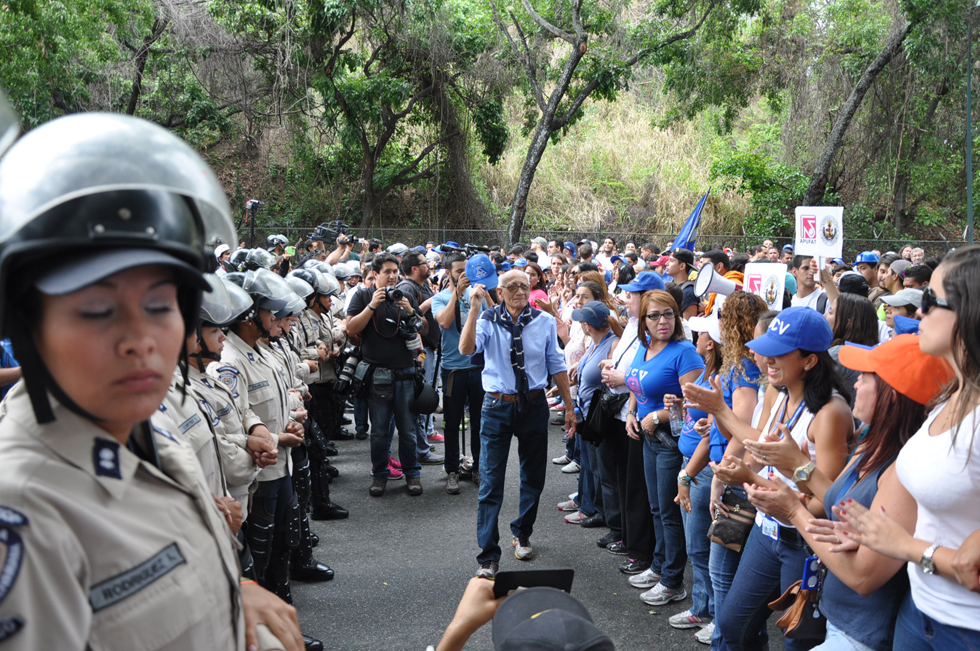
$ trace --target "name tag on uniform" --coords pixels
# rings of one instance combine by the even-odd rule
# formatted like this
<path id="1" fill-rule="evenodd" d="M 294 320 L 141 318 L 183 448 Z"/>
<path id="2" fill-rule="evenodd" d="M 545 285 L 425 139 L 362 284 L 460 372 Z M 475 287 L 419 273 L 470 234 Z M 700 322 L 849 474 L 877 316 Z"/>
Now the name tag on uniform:
<path id="1" fill-rule="evenodd" d="M 254 384 L 248 386 L 248 391 L 250 392 L 263 388 L 270 386 L 268 381 L 263 381 L 258 383 Z"/>
<path id="2" fill-rule="evenodd" d="M 198 414 L 194 414 L 194 415 L 182 423 L 179 427 L 181 434 L 185 434 L 192 428 L 196 425 L 201 422 L 201 418 Z"/>
<path id="3" fill-rule="evenodd" d="M 776 520 L 768 516 L 763 516 L 761 527 L 763 534 L 775 541 L 778 541 L 779 535 L 779 526 Z"/>
<path id="4" fill-rule="evenodd" d="M 186 562 L 175 541 L 150 558 L 131 569 L 99 583 L 91 588 L 89 597 L 93 612 L 98 612 L 135 594 L 164 576 L 172 570 Z"/>

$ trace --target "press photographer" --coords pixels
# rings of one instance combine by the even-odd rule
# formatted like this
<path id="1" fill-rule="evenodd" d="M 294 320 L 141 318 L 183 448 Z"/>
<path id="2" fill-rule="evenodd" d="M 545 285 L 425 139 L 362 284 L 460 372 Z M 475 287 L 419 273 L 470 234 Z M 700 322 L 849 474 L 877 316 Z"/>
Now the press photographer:
<path id="1" fill-rule="evenodd" d="M 359 289 L 351 301 L 348 311 L 347 329 L 350 336 L 361 335 L 362 358 L 374 367 L 370 375 L 369 408 L 372 469 L 373 479 L 370 489 L 371 496 L 379 497 L 384 494 L 389 473 L 389 451 L 393 434 L 390 425 L 393 417 L 399 436 L 399 457 L 410 495 L 422 495 L 422 487 L 415 441 L 416 435 L 415 416 L 409 408 L 415 396 L 415 354 L 408 346 L 417 334 L 426 335 L 428 326 L 418 313 L 418 304 L 397 289 L 399 265 L 395 255 L 381 253 L 372 260 L 372 267 L 377 277 L 375 290 Z"/>
<path id="2" fill-rule="evenodd" d="M 431 309 L 432 299 L 435 293 L 429 281 L 430 271 L 425 255 L 417 252 L 409 252 L 403 256 L 400 266 L 404 279 L 396 286 L 416 304 L 427 325 L 427 332 L 420 337 L 425 357 L 424 366 L 424 382 L 433 387 L 438 362 L 437 353 L 440 346 L 440 333 Z M 419 462 L 426 465 L 441 465 L 446 459 L 432 452 L 429 447 L 429 437 L 435 433 L 431 426 L 431 416 L 427 414 L 416 414 L 416 440 Z M 442 440 L 440 436 L 432 441 Z"/>

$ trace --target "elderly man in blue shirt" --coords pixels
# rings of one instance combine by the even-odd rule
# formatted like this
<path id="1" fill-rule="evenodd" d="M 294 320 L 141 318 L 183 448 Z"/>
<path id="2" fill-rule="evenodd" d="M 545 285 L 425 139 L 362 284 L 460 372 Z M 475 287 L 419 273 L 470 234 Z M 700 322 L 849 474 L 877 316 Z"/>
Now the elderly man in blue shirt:
<path id="1" fill-rule="evenodd" d="M 511 523 L 515 558 L 529 561 L 535 554 L 530 542 L 547 468 L 547 442 L 549 413 L 545 392 L 549 374 L 553 377 L 565 405 L 566 435 L 574 436 L 576 423 L 564 358 L 557 339 L 556 323 L 553 317 L 529 306 L 530 282 L 524 271 L 512 270 L 500 276 L 497 289 L 502 304 L 480 312 L 487 291 L 485 285 L 475 284 L 471 294 L 471 308 L 460 336 L 459 351 L 463 356 L 483 352 L 485 361 L 482 382 L 485 393 L 482 411 L 480 468 L 481 478 L 478 502 L 477 539 L 482 550 L 476 559 L 481 565 L 477 575 L 493 580 L 498 569 L 500 557 L 498 518 L 503 500 L 505 473 L 512 438 L 517 437 L 521 472 L 519 515 Z"/>

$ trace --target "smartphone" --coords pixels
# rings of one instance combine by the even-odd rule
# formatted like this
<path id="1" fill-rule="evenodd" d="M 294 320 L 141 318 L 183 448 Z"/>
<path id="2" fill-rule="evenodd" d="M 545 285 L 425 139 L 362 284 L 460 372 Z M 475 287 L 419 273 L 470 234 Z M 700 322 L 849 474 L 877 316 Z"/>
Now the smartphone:
<path id="1" fill-rule="evenodd" d="M 285 254 L 289 256 L 294 256 L 296 255 L 296 251 L 295 247 L 291 246 L 287 246 L 285 250 Z"/>
<path id="2" fill-rule="evenodd" d="M 553 587 L 570 593 L 574 577 L 574 569 L 545 569 L 541 570 L 507 571 L 498 572 L 494 580 L 494 598 L 500 598 L 519 588 L 542 587 Z"/>

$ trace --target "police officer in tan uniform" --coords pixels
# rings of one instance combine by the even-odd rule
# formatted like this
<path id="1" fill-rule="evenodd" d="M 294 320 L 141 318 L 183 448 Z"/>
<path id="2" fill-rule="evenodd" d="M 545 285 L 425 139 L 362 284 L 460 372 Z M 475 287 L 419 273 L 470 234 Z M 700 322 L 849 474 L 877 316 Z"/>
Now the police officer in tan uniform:
<path id="1" fill-rule="evenodd" d="M 193 450 L 173 433 L 148 422 L 165 395 L 185 337 L 194 330 L 201 291 L 208 288 L 201 275 L 207 236 L 235 242 L 230 210 L 215 176 L 191 148 L 162 128 L 126 115 L 84 114 L 61 118 L 36 129 L 13 146 L 0 161 L 0 322 L 23 367 L 23 381 L 10 392 L 0 411 L 0 641 L 5 649 L 137 650 L 242 649 L 258 642 L 265 623 L 282 641 L 264 639 L 268 648 L 302 649 L 295 611 L 259 586 L 242 583 L 228 521 L 215 502 Z"/>

